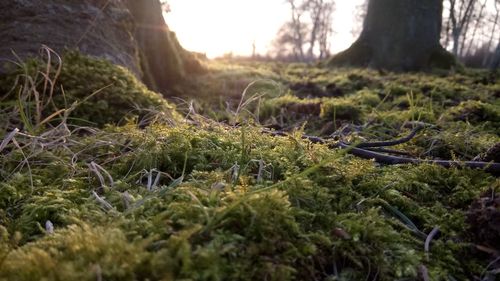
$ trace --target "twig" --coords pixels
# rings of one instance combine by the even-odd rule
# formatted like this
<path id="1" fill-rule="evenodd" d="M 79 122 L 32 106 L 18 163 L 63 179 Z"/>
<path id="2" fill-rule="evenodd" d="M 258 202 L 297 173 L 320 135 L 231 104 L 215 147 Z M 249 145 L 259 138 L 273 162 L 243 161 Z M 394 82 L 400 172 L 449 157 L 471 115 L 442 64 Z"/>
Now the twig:
<path id="1" fill-rule="evenodd" d="M 476 169 L 482 169 L 485 171 L 495 175 L 500 175 L 500 163 L 477 161 L 465 161 L 443 160 L 434 160 L 388 155 L 376 151 L 368 150 L 373 147 L 379 147 L 395 145 L 412 139 L 422 127 L 418 126 L 406 137 L 392 141 L 366 143 L 362 144 L 363 148 L 359 147 L 359 144 L 353 145 L 342 141 L 338 142 L 329 141 L 317 136 L 303 135 L 300 137 L 315 143 L 328 145 L 331 148 L 340 148 L 348 150 L 348 153 L 366 159 L 373 159 L 378 163 L 390 165 L 403 164 L 421 164 L 425 163 L 430 164 L 434 164 L 449 168 L 453 167 L 460 168 L 466 167 Z M 275 131 L 263 130 L 264 133 L 276 136 L 289 136 L 288 133 L 281 131 Z"/>
<path id="2" fill-rule="evenodd" d="M 459 168 L 463 167 L 467 167 L 477 169 L 482 169 L 489 173 L 496 174 L 500 174 L 500 163 L 489 162 L 475 161 L 465 161 L 443 160 L 433 160 L 396 156 L 392 156 L 368 150 L 352 146 L 349 144 L 343 142 L 339 142 L 339 147 L 341 148 L 348 149 L 350 153 L 356 156 L 367 159 L 375 159 L 376 162 L 383 164 L 393 165 L 398 164 L 421 164 L 425 163 L 430 164 L 436 164 L 448 168 L 455 167 Z"/>
<path id="3" fill-rule="evenodd" d="M 411 153 L 404 151 L 390 149 L 380 148 L 367 148 L 367 150 L 375 152 L 385 153 L 399 155 L 411 156 Z"/>
<path id="4" fill-rule="evenodd" d="M 430 244 L 432 240 L 437 234 L 439 232 L 439 228 L 438 227 L 434 227 L 427 237 L 425 241 L 424 248 L 424 250 L 427 254 L 430 250 Z"/>
<path id="5" fill-rule="evenodd" d="M 92 191 L 92 194 L 96 200 L 104 209 L 109 210 L 113 209 L 113 206 L 103 198 L 98 195 L 95 191 Z"/>
<path id="6" fill-rule="evenodd" d="M 355 146 L 359 148 L 366 148 L 371 147 L 369 148 L 376 147 L 381 147 L 394 146 L 400 144 L 406 143 L 407 142 L 414 138 L 418 132 L 424 128 L 425 127 L 421 125 L 417 125 L 410 133 L 410 134 L 405 137 L 398 139 L 389 141 L 375 142 L 369 142 L 356 144 Z"/>
<path id="7" fill-rule="evenodd" d="M 428 270 L 426 266 L 422 264 L 418 268 L 418 274 L 420 278 L 419 280 L 424 281 L 430 281 L 429 273 Z"/>

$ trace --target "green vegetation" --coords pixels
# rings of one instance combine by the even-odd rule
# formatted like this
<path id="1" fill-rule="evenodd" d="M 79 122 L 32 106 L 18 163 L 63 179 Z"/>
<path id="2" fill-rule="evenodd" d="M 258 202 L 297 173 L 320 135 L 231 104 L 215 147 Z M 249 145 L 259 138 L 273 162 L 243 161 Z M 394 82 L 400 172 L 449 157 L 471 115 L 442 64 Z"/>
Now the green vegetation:
<path id="1" fill-rule="evenodd" d="M 25 112 L 27 120 L 23 118 L 23 122 L 38 123 L 42 121 L 42 116 L 47 117 L 51 114 L 75 106 L 69 118 L 69 123 L 74 124 L 96 126 L 101 127 L 106 124 L 112 124 L 125 123 L 127 118 L 146 115 L 152 112 L 161 112 L 171 118 L 177 118 L 175 108 L 163 99 L 160 95 L 149 90 L 126 69 L 103 60 L 99 60 L 83 56 L 76 52 L 67 52 L 60 61 L 57 57 L 49 58 L 49 63 L 35 59 L 11 69 L 9 73 L 0 78 L 0 88 L 3 94 L 1 99 L 0 110 L 9 111 L 16 111 L 16 107 Z"/>
<path id="2" fill-rule="evenodd" d="M 499 250 L 500 233 L 494 224 L 484 220 L 486 213 L 494 219 L 499 210 L 494 194 L 500 192 L 500 180 L 481 170 L 449 168 L 432 165 L 406 165 L 384 166 L 349 155 L 346 151 L 300 139 L 303 132 L 326 136 L 344 127 L 344 137 L 350 141 L 393 139 L 406 134 L 409 120 L 434 124 L 409 142 L 395 147 L 417 157 L 470 160 L 499 142 L 499 78 L 484 72 L 448 75 L 379 73 L 371 70 L 339 69 L 331 70 L 300 65 L 213 62 L 208 73 L 177 89 L 187 102 L 177 104 L 178 113 L 155 93 L 148 91 L 123 69 L 74 54 L 67 54 L 49 103 L 37 98 L 35 90 L 42 94 L 45 80 L 53 81 L 57 64 L 45 77 L 43 64 L 28 61 L 17 73 L 25 76 L 8 75 L 1 80 L 0 124 L 0 280 L 416 280 L 425 273 L 433 280 L 464 280 L 493 275 L 498 263 L 491 264 Z M 263 134 L 261 124 L 291 131 L 290 136 L 280 137 Z M 155 115 L 150 115 L 151 110 L 130 112 L 135 101 L 137 108 L 154 108 Z M 34 87 L 23 88 L 28 77 L 37 82 Z M 82 127 L 83 119 L 96 123 L 93 127 Z M 439 235 L 428 235 L 437 228 Z"/>

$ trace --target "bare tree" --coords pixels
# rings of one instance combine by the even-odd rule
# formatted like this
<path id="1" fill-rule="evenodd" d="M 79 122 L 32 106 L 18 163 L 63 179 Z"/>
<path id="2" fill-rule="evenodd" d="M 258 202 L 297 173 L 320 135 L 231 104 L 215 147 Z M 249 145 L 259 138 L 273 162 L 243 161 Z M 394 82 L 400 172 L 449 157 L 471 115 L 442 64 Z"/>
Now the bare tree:
<path id="1" fill-rule="evenodd" d="M 285 0 L 290 5 L 291 13 L 291 17 L 290 21 L 284 24 L 279 31 L 276 39 L 274 43 L 276 51 L 279 57 L 291 52 L 297 61 L 310 61 L 318 57 L 323 58 L 327 56 L 329 52 L 329 45 L 331 36 L 333 32 L 332 25 L 332 15 L 334 11 L 334 0 Z"/>
<path id="2" fill-rule="evenodd" d="M 304 46 L 303 42 L 300 38 L 306 37 L 306 31 L 303 25 L 299 29 L 291 21 L 284 24 L 279 30 L 273 43 L 273 51 L 277 57 L 290 59 L 292 56 L 294 61 L 304 61 L 305 57 L 304 56 L 303 46 Z"/>
<path id="3" fill-rule="evenodd" d="M 491 24 L 492 27 L 491 32 L 486 44 L 487 44 L 487 50 L 490 51 L 494 43 L 495 37 L 496 34 L 497 36 L 497 28 L 500 17 L 500 2 L 499 0 L 495 0 L 494 7 L 495 5 L 495 10 L 496 10 L 494 18 Z M 491 58 L 488 54 L 483 58 L 483 66 L 487 66 Z M 499 42 L 500 44 L 500 40 L 499 38 Z"/>
<path id="4" fill-rule="evenodd" d="M 304 12 L 303 5 L 297 6 L 297 0 L 287 0 L 290 5 L 291 11 L 291 25 L 290 25 L 293 36 L 292 36 L 294 47 L 294 53 L 298 56 L 299 60 L 303 61 L 305 57 L 304 56 L 304 49 L 303 51 L 304 43 L 304 34 L 303 36 L 304 25 L 302 22 L 301 18 Z"/>
<path id="5" fill-rule="evenodd" d="M 166 13 L 170 13 L 171 12 L 171 8 L 170 5 L 167 0 L 160 0 L 161 5 L 162 9 L 162 12 Z"/>
<path id="6" fill-rule="evenodd" d="M 491 67 L 496 57 L 497 44 L 500 40 L 499 25 L 500 27 L 500 0 L 444 0 L 445 9 L 444 20 L 445 27 L 442 32 L 443 45 L 457 53 L 457 58 L 467 65 L 475 67 Z"/>
<path id="7" fill-rule="evenodd" d="M 493 54 L 490 66 L 491 69 L 498 69 L 500 65 L 500 35 L 497 39 L 497 45 Z M 500 0 L 495 0 L 495 6 L 496 14 L 494 23 L 493 23 L 495 27 L 497 26 L 499 18 L 500 10 Z M 491 37 L 489 38 L 493 38 L 493 35 L 497 33 L 492 33 Z M 489 43 L 491 43 L 491 39 Z"/>
<path id="8" fill-rule="evenodd" d="M 481 5 L 479 10 L 476 16 L 475 17 L 474 27 L 472 32 L 471 37 L 467 45 L 466 50 L 466 51 L 461 55 L 466 57 L 470 56 L 474 43 L 476 40 L 477 33 L 480 29 L 484 29 L 485 28 L 484 24 L 483 17 L 485 10 L 486 4 L 490 1 L 488 0 L 484 0 Z M 463 43 L 464 45 L 466 40 L 465 41 L 466 36 L 464 36 Z M 462 47 L 462 51 L 464 51 L 465 47 Z"/>
<path id="9" fill-rule="evenodd" d="M 326 0 L 309 0 L 304 2 L 303 8 L 310 16 L 311 25 L 309 33 L 309 43 L 307 55 L 307 59 L 311 60 L 314 58 L 314 54 L 316 43 L 318 43 L 320 51 L 319 57 L 323 57 L 324 53 L 328 51 L 327 49 L 328 45 L 328 40 L 331 35 L 333 31 L 332 26 L 332 16 L 334 9 L 334 2 Z"/>
<path id="10" fill-rule="evenodd" d="M 320 22 L 319 27 L 319 36 L 318 40 L 319 46 L 319 58 L 320 60 L 330 56 L 330 39 L 333 33 L 332 21 L 332 17 L 335 7 L 334 2 L 328 2 L 320 12 L 322 13 Z"/>
<path id="11" fill-rule="evenodd" d="M 447 33 L 446 36 L 445 45 L 447 46 L 449 43 L 450 36 L 452 41 L 452 52 L 455 56 L 459 55 L 461 44 L 465 39 L 462 38 L 467 34 L 468 28 L 474 12 L 477 7 L 478 0 L 447 0 L 448 8 L 448 16 L 446 28 Z"/>

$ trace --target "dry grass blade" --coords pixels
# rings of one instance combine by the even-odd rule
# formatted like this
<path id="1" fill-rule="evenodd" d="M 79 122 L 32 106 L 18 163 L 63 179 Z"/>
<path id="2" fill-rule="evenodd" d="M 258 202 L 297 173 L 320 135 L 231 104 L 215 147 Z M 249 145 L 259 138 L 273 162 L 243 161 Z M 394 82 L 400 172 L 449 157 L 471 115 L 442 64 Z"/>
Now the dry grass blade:
<path id="1" fill-rule="evenodd" d="M 147 176 L 147 182 L 146 187 L 148 191 L 153 191 L 157 186 L 161 178 L 162 172 L 157 170 L 158 169 L 152 169 L 148 171 L 146 170 L 143 171 L 143 175 L 141 177 L 138 181 L 139 184 L 145 176 L 146 178 Z M 155 174 L 156 172 L 156 175 L 154 179 L 153 178 Z"/>
<path id="2" fill-rule="evenodd" d="M 15 136 L 18 132 L 19 134 L 19 129 L 17 128 L 16 127 L 13 131 L 8 134 L 0 144 L 0 152 L 2 152 L 5 148 Z"/>
<path id="3" fill-rule="evenodd" d="M 19 164 L 20 170 L 26 163 L 26 165 L 28 169 L 28 176 L 29 174 L 30 183 L 32 190 L 34 187 L 34 185 L 33 176 L 30 164 L 28 158 L 24 152 L 21 146 L 16 140 L 15 138 L 12 138 L 12 141 L 16 147 L 20 152 L 23 157 L 24 160 Z"/>
<path id="4" fill-rule="evenodd" d="M 113 208 L 113 206 L 103 198 L 98 195 L 95 191 L 92 191 L 92 194 L 96 200 L 104 209 L 108 210 L 112 210 Z"/>
<path id="5" fill-rule="evenodd" d="M 48 97 L 44 106 L 47 106 L 51 102 L 57 80 L 60 75 L 62 68 L 62 60 L 60 56 L 53 50 L 46 45 L 42 45 L 41 52 L 45 53 L 47 57 L 46 72 L 42 74 L 44 78 L 44 83 L 43 94 L 46 95 L 48 90 Z M 57 67 L 53 76 L 53 78 L 50 78 L 51 74 L 52 64 L 52 54 L 56 56 L 57 60 Z M 50 83 L 50 89 L 47 88 Z"/>
<path id="6" fill-rule="evenodd" d="M 114 186 L 114 181 L 112 177 L 108 171 L 98 164 L 92 161 L 89 165 L 88 164 L 90 170 L 95 173 L 99 180 L 102 188 L 103 187 L 106 186 L 106 182 L 105 182 L 103 174 L 107 177 L 109 182 L 109 186 L 112 187 Z"/>
<path id="7" fill-rule="evenodd" d="M 259 79 L 248 84 L 241 94 L 241 97 L 237 108 L 233 115 L 237 118 L 241 112 L 252 103 L 259 100 L 268 94 L 266 93 L 268 92 L 260 93 L 259 92 L 247 98 L 247 95 L 250 89 L 254 86 L 261 82 L 265 82 L 270 84 L 277 88 L 279 92 L 281 92 L 281 88 L 279 84 L 276 82 L 272 80 L 266 79 Z M 236 119 L 235 122 L 237 121 Z"/>

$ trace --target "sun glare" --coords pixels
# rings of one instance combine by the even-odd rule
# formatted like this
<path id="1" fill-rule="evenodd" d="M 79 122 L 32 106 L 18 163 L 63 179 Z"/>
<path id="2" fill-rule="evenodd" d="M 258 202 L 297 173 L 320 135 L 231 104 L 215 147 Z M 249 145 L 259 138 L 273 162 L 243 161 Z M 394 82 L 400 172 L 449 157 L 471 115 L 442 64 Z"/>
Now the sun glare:
<path id="1" fill-rule="evenodd" d="M 289 19 L 289 6 L 282 0 L 215 0 L 211 1 L 203 0 L 168 0 L 172 11 L 166 15 L 166 20 L 171 29 L 176 32 L 181 43 L 187 49 L 207 54 L 208 57 L 213 58 L 228 53 L 232 53 L 236 55 L 248 55 L 252 53 L 254 43 L 258 54 L 266 55 L 273 40 L 282 24 Z M 351 32 L 355 21 L 355 8 L 362 0 L 337 1 L 333 24 L 335 33 L 332 39 L 332 52 L 337 52 L 349 46 L 355 39 Z"/>

